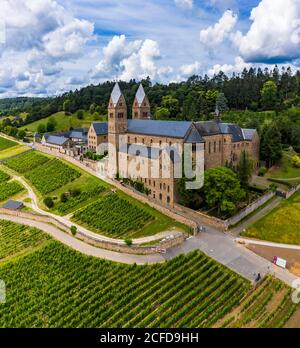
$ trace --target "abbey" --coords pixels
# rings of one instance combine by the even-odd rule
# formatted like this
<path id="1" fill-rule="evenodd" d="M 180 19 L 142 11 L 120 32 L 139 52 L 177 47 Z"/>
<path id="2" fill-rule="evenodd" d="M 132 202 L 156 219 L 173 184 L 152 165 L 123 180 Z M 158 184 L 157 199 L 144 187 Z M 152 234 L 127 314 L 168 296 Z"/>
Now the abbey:
<path id="1" fill-rule="evenodd" d="M 228 165 L 236 166 L 243 151 L 248 152 L 255 164 L 259 166 L 259 155 L 260 141 L 256 129 L 244 129 L 235 124 L 222 122 L 220 113 L 216 110 L 213 120 L 196 122 L 182 121 L 168 121 L 154 120 L 151 115 L 150 103 L 141 84 L 139 87 L 132 108 L 132 118 L 128 118 L 126 100 L 117 82 L 111 94 L 108 109 L 108 122 L 93 123 L 88 133 L 88 145 L 90 149 L 94 150 L 104 142 L 108 142 L 109 152 L 107 170 L 110 176 L 132 178 L 129 168 L 137 165 L 142 166 L 145 162 L 149 163 L 148 167 L 133 180 L 143 183 L 151 198 L 158 201 L 164 205 L 173 206 L 178 199 L 176 192 L 176 179 L 174 175 L 174 163 L 176 159 L 170 155 L 167 159 L 161 150 L 167 143 L 170 148 L 190 144 L 194 151 L 200 149 L 204 164 L 202 168 L 206 169 Z M 158 176 L 151 175 L 153 167 L 157 168 Z M 171 175 L 164 175 L 167 171 Z"/>

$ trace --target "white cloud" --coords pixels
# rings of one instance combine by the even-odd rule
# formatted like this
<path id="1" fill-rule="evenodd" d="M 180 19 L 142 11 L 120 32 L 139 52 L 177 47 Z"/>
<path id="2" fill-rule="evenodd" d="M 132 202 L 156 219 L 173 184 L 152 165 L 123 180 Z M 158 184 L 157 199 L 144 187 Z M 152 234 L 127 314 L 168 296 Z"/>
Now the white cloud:
<path id="1" fill-rule="evenodd" d="M 222 43 L 225 39 L 229 37 L 231 33 L 237 22 L 237 16 L 234 12 L 230 10 L 226 10 L 223 15 L 216 24 L 200 31 L 200 41 L 205 44 L 209 46 L 217 45 L 218 44 Z"/>
<path id="2" fill-rule="evenodd" d="M 149 76 L 153 79 L 170 73 L 170 67 L 158 68 L 156 63 L 161 57 L 160 49 L 157 42 L 149 39 L 143 40 L 136 40 L 128 43 L 125 35 L 113 37 L 106 47 L 103 50 L 103 57 L 92 73 L 93 78 L 102 79 L 106 77 L 115 77 L 119 79 L 127 81 L 134 78 L 141 79 Z"/>
<path id="3" fill-rule="evenodd" d="M 197 61 L 192 64 L 182 65 L 179 70 L 181 75 L 184 77 L 189 77 L 195 74 L 198 74 L 201 66 L 201 64 Z"/>
<path id="4" fill-rule="evenodd" d="M 241 57 L 239 57 L 239 56 L 235 58 L 235 62 L 234 65 L 230 64 L 222 64 L 224 65 L 218 64 L 214 65 L 213 67 L 208 70 L 207 74 L 211 77 L 217 74 L 221 71 L 225 73 L 226 74 L 231 74 L 234 72 L 238 73 L 243 71 L 244 67 L 245 68 L 249 69 L 252 65 L 245 62 L 244 61 Z"/>
<path id="5" fill-rule="evenodd" d="M 79 19 L 75 17 L 55 0 L 45 0 L 41 1 L 31 0 L 24 0 L 21 2 L 17 0 L 1 0 L 0 22 L 4 23 L 6 38 L 5 43 L 0 46 L 0 64 L 3 76 L 5 69 L 9 74 L 12 81 L 7 94 L 24 94 L 35 93 L 39 94 L 48 93 L 55 93 L 56 87 L 51 85 L 56 83 L 58 77 L 62 70 L 61 63 L 79 58 L 85 53 L 84 49 L 89 41 L 93 39 L 94 25 L 89 21 Z M 1 93 L 5 92 L 2 87 Z"/>
<path id="6" fill-rule="evenodd" d="M 273 63 L 278 63 L 286 61 L 291 61 L 299 57 L 300 53 L 300 1 L 296 0 L 261 0 L 258 6 L 252 10 L 250 18 L 253 22 L 248 32 L 244 36 L 241 32 L 237 32 L 234 38 L 234 42 L 240 51 L 240 53 L 246 61 Z"/>
<path id="7" fill-rule="evenodd" d="M 177 6 L 184 9 L 192 9 L 194 4 L 193 1 L 194 0 L 174 0 L 176 5 Z"/>

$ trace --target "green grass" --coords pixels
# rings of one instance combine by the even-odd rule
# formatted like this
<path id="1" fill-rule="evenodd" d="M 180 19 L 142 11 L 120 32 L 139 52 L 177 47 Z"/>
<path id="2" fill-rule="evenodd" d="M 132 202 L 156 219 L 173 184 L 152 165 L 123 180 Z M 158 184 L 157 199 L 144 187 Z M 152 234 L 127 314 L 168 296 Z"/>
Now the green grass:
<path id="1" fill-rule="evenodd" d="M 64 112 L 59 112 L 44 119 L 39 120 L 20 128 L 32 132 L 37 132 L 40 124 L 46 125 L 50 118 L 53 118 L 57 123 L 55 131 L 64 131 L 68 130 L 72 127 L 73 128 L 83 128 L 81 127 L 89 128 L 92 122 L 95 121 L 105 121 L 107 116 L 101 116 L 98 120 L 94 119 L 96 118 L 88 112 L 84 112 L 84 120 L 78 120 L 76 113 L 69 116 L 66 116 Z"/>
<path id="2" fill-rule="evenodd" d="M 2 137 L 0 137 L 0 151 L 5 150 L 14 146 L 19 145 L 15 142 Z"/>
<path id="3" fill-rule="evenodd" d="M 293 153 L 286 152 L 285 151 L 278 167 L 274 169 L 269 171 L 266 176 L 268 178 L 281 180 L 280 179 L 288 180 L 285 182 L 291 184 L 296 184 L 300 182 L 300 168 L 297 168 L 293 166 L 292 159 L 294 155 Z"/>
<path id="4" fill-rule="evenodd" d="M 16 156 L 24 152 L 29 150 L 30 149 L 26 146 L 21 145 L 17 145 L 12 147 L 11 147 L 7 149 L 0 151 L 0 161 L 4 160 L 11 157 Z"/>
<path id="5" fill-rule="evenodd" d="M 25 252 L 32 251 L 36 247 L 46 241 L 50 239 L 47 234 L 41 232 L 40 230 L 21 225 L 8 221 L 0 220 L 0 262 L 5 259 L 10 258 Z"/>
<path id="6" fill-rule="evenodd" d="M 290 244 L 300 244 L 300 192 L 298 192 L 289 199 L 282 202 L 282 204 L 278 207 L 273 210 L 267 215 L 265 217 L 258 221 L 245 232 L 242 235 L 247 237 L 281 243 Z"/>

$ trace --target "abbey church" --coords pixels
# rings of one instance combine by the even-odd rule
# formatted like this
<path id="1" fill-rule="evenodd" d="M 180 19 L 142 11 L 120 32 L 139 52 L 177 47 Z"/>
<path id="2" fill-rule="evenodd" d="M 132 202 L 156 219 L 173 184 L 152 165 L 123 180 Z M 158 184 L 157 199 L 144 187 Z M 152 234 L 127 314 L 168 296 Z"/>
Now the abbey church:
<path id="1" fill-rule="evenodd" d="M 109 143 L 108 171 L 109 175 L 127 178 L 133 178 L 129 170 L 132 164 L 141 166 L 147 162 L 147 167 L 132 179 L 142 182 L 147 189 L 151 198 L 158 201 L 164 205 L 173 206 L 178 199 L 176 195 L 176 177 L 174 177 L 174 157 L 165 158 L 166 154 L 163 154 L 162 148 L 167 144 L 170 148 L 190 144 L 193 150 L 200 149 L 200 155 L 203 159 L 203 170 L 228 165 L 237 166 L 242 152 L 245 151 L 250 155 L 256 166 L 259 166 L 259 151 L 260 143 L 258 134 L 255 129 L 244 129 L 235 124 L 221 122 L 220 112 L 216 112 L 213 120 L 196 122 L 182 121 L 164 121 L 152 119 L 150 104 L 142 85 L 140 85 L 133 103 L 131 119 L 128 118 L 126 101 L 117 82 L 111 94 L 108 109 L 108 122 L 96 122 L 91 125 L 88 135 L 88 147 L 95 152 L 102 143 Z M 157 176 L 151 175 L 153 167 L 157 167 Z M 167 171 L 168 175 L 164 175 Z"/>

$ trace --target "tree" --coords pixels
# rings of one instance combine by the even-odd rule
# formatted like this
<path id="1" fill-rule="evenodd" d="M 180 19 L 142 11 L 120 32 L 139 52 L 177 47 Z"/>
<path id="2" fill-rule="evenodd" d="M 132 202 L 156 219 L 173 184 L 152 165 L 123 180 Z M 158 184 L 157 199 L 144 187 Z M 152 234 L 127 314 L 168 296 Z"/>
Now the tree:
<path id="1" fill-rule="evenodd" d="M 46 126 L 47 132 L 53 132 L 55 129 L 57 125 L 57 122 L 56 121 L 52 116 L 48 121 Z"/>
<path id="2" fill-rule="evenodd" d="M 261 143 L 261 156 L 263 160 L 265 160 L 268 168 L 279 161 L 282 157 L 282 151 L 281 134 L 276 124 L 274 123 L 269 126 L 266 126 L 264 131 L 263 131 Z"/>
<path id="3" fill-rule="evenodd" d="M 168 110 L 171 117 L 174 118 L 177 116 L 180 110 L 179 107 L 179 101 L 171 95 L 167 95 L 162 98 L 162 107 L 167 109 Z"/>
<path id="4" fill-rule="evenodd" d="M 77 113 L 77 119 L 82 120 L 84 119 L 84 114 L 83 110 L 78 110 Z"/>
<path id="5" fill-rule="evenodd" d="M 167 108 L 161 107 L 163 108 L 158 108 L 155 113 L 156 118 L 159 119 L 166 119 L 170 117 L 170 112 Z"/>
<path id="6" fill-rule="evenodd" d="M 70 229 L 73 236 L 76 236 L 77 232 L 77 227 L 73 225 L 73 227 L 72 225 Z"/>
<path id="7" fill-rule="evenodd" d="M 70 113 L 71 101 L 68 99 L 66 99 L 63 104 L 63 111 L 65 112 L 65 116 L 66 115 Z"/>
<path id="8" fill-rule="evenodd" d="M 261 101 L 262 107 L 266 110 L 270 109 L 274 109 L 276 105 L 277 99 L 277 87 L 275 83 L 276 82 L 270 81 L 265 82 L 261 91 Z"/>
<path id="9" fill-rule="evenodd" d="M 24 139 L 26 136 L 26 131 L 24 130 L 19 129 L 17 134 L 17 138 L 23 140 L 24 140 Z"/>
<path id="10" fill-rule="evenodd" d="M 237 170 L 241 184 L 244 188 L 248 187 L 250 179 L 251 179 L 253 171 L 254 166 L 253 162 L 248 153 L 244 150 L 245 151 L 242 151 L 239 162 L 237 168 Z"/>
<path id="11" fill-rule="evenodd" d="M 37 131 L 39 134 L 43 134 L 46 133 L 46 126 L 43 124 L 39 124 L 37 130 Z"/>
<path id="12" fill-rule="evenodd" d="M 228 107 L 227 102 L 228 104 L 227 98 L 226 98 L 224 93 L 219 93 L 218 97 L 216 99 L 216 106 L 220 112 L 224 112 L 228 110 Z"/>
<path id="13" fill-rule="evenodd" d="M 224 167 L 210 169 L 205 172 L 205 179 L 203 191 L 204 193 L 204 199 L 207 204 L 210 208 L 217 207 L 218 211 L 226 215 L 232 214 L 236 211 L 238 203 L 242 201 L 246 197 L 246 193 L 241 187 L 239 179 L 236 173 L 232 170 L 228 168 Z"/>
<path id="14" fill-rule="evenodd" d="M 198 209 L 203 201 L 201 197 L 200 192 L 199 190 L 187 190 L 186 187 L 186 182 L 189 181 L 185 178 L 181 178 L 176 181 L 176 192 L 178 196 L 179 200 L 179 203 L 184 206 L 189 207 L 193 209 Z"/>
<path id="15" fill-rule="evenodd" d="M 51 197 L 47 197 L 44 199 L 44 203 L 49 209 L 53 208 L 54 204 L 53 199 Z"/>

